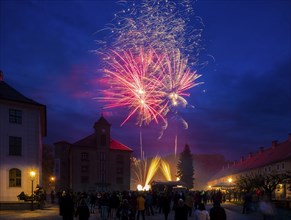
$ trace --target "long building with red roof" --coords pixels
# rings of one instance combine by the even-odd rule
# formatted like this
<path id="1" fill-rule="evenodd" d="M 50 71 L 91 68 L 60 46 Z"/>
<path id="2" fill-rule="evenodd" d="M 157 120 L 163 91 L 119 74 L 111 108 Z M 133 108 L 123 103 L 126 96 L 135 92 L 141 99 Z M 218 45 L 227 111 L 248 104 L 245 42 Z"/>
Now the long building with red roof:
<path id="1" fill-rule="evenodd" d="M 111 138 L 110 133 L 110 128 L 111 126 L 102 115 L 99 120 L 93 125 L 94 133 L 79 140 L 74 143 L 69 143 L 65 141 L 60 141 L 54 144 L 55 146 L 55 173 L 58 180 L 56 183 L 57 188 L 62 189 L 70 189 L 77 191 L 93 192 L 107 190 L 130 190 L 130 157 L 132 152 L 132 149 L 121 143 Z"/>
<path id="2" fill-rule="evenodd" d="M 275 172 L 276 173 L 283 173 L 287 171 L 291 172 L 291 135 L 290 133 L 288 139 L 280 143 L 274 140 L 269 148 L 260 147 L 257 152 L 253 153 L 249 153 L 247 157 L 241 157 L 240 161 L 235 161 L 222 168 L 219 172 L 215 174 L 208 183 L 209 186 L 217 188 L 226 188 L 230 186 L 234 186 L 236 178 L 241 175 L 250 174 L 259 174 Z M 274 196 L 279 199 L 284 198 L 291 199 L 291 193 L 289 185 L 282 185 L 282 187 L 276 191 Z"/>

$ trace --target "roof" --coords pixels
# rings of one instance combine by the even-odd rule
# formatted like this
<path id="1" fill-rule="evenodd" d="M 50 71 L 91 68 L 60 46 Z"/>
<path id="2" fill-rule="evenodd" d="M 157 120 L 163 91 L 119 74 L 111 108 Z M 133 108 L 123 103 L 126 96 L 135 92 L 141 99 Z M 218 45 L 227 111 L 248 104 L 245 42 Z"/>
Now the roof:
<path id="1" fill-rule="evenodd" d="M 133 152 L 133 150 L 125 145 L 113 139 L 111 139 L 110 142 L 110 149 L 113 150 L 129 151 Z"/>
<path id="2" fill-rule="evenodd" d="M 4 101 L 27 104 L 37 106 L 40 110 L 41 117 L 42 133 L 43 136 L 46 136 L 47 132 L 46 110 L 46 106 L 42 104 L 38 103 L 33 100 L 28 98 L 3 81 L 3 75 L 0 74 L 2 78 L 0 80 L 0 101 L 2 100 Z"/>
<path id="3" fill-rule="evenodd" d="M 33 100 L 26 97 L 19 92 L 3 81 L 0 80 L 0 99 L 13 101 L 20 102 L 37 105 L 41 105 Z"/>
<path id="4" fill-rule="evenodd" d="M 110 124 L 103 116 L 103 114 L 99 119 L 95 124 L 95 125 L 98 124 L 106 125 L 110 125 Z"/>
<path id="5" fill-rule="evenodd" d="M 75 146 L 87 146 L 85 147 L 95 146 L 96 144 L 96 134 L 94 133 L 72 144 Z M 117 150 L 124 151 L 133 152 L 133 150 L 125 145 L 111 138 L 110 141 L 110 150 Z"/>
<path id="6" fill-rule="evenodd" d="M 224 168 L 217 173 L 212 179 L 215 179 L 234 174 L 240 173 L 254 169 L 259 168 L 276 163 L 290 159 L 291 159 L 291 139 L 289 136 L 289 139 L 281 143 L 277 143 L 276 141 L 273 141 L 273 145 L 270 147 L 266 149 L 262 148 L 258 149 L 260 150 L 254 154 L 250 153 L 248 157 L 249 158 L 244 159 L 242 158 L 240 162 L 236 162 L 231 165 L 227 168 Z"/>

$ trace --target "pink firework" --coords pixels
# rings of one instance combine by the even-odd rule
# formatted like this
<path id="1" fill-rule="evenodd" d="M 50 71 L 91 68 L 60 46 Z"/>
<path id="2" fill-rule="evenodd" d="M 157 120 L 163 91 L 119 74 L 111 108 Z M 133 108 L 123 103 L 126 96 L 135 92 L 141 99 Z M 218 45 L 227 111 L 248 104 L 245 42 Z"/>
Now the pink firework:
<path id="1" fill-rule="evenodd" d="M 187 101 L 184 97 L 190 96 L 190 93 L 186 91 L 191 88 L 200 84 L 195 82 L 201 75 L 197 74 L 196 71 L 192 72 L 188 66 L 188 59 L 182 56 L 179 49 L 173 51 L 166 54 L 164 61 L 165 65 L 163 67 L 164 77 L 163 81 L 164 88 L 164 92 L 167 93 L 167 97 L 170 101 L 170 107 L 181 106 L 185 107 L 187 105 Z"/>
<path id="2" fill-rule="evenodd" d="M 130 109 L 129 113 L 125 120 L 120 124 L 122 125 L 131 118 L 134 114 L 138 115 L 137 125 L 148 124 L 153 120 L 155 120 L 157 124 L 159 119 L 165 121 L 165 110 L 167 107 L 167 102 L 164 102 L 165 92 L 159 88 L 162 88 L 163 77 L 161 69 L 163 57 L 157 55 L 153 49 L 146 51 L 140 49 L 138 54 L 134 54 L 130 52 L 124 51 L 122 53 L 112 50 L 106 54 L 107 58 L 105 59 L 108 67 L 103 70 L 106 73 L 109 80 L 110 87 L 104 91 L 104 97 L 100 100 L 107 103 L 104 108 L 126 107 Z"/>

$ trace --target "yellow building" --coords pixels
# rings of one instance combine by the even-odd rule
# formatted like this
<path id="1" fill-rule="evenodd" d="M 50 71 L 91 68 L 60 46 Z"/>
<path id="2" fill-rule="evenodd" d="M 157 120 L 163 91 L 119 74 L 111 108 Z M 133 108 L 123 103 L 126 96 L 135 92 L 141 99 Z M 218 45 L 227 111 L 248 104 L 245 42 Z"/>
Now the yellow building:
<path id="1" fill-rule="evenodd" d="M 280 143 L 277 141 L 273 141 L 271 146 L 268 148 L 260 147 L 256 153 L 249 153 L 248 157 L 241 157 L 240 161 L 236 161 L 221 169 L 208 183 L 209 186 L 216 188 L 226 188 L 230 187 L 235 186 L 236 179 L 241 175 L 250 174 L 261 174 L 274 172 L 277 173 L 284 173 L 287 171 L 291 171 L 291 135 L 290 133 L 287 140 Z M 280 184 L 274 193 L 273 197 L 277 199 L 291 199 L 290 184 Z"/>

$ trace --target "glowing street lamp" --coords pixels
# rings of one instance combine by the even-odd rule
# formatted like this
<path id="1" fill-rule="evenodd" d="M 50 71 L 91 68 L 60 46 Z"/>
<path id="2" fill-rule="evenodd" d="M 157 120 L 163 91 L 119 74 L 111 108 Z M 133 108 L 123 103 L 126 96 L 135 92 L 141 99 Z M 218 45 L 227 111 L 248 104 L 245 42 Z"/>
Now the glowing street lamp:
<path id="1" fill-rule="evenodd" d="M 230 187 L 231 189 L 232 178 L 228 178 L 229 185 L 228 189 L 229 187 L 228 192 L 229 190 L 229 201 L 231 201 L 231 194 Z"/>
<path id="2" fill-rule="evenodd" d="M 229 178 L 228 181 L 230 185 L 232 181 L 232 178 Z"/>
<path id="3" fill-rule="evenodd" d="M 33 203 L 34 197 L 33 192 L 34 194 L 33 190 L 34 186 L 33 188 L 33 184 L 36 174 L 36 172 L 34 171 L 30 171 L 30 175 L 32 183 L 32 185 L 31 192 L 32 190 L 31 197 L 32 197 L 31 200 L 31 210 L 33 211 L 34 210 L 33 207 Z"/>
<path id="4" fill-rule="evenodd" d="M 51 176 L 50 179 L 49 184 L 52 190 L 54 190 L 55 177 L 53 176 Z"/>

